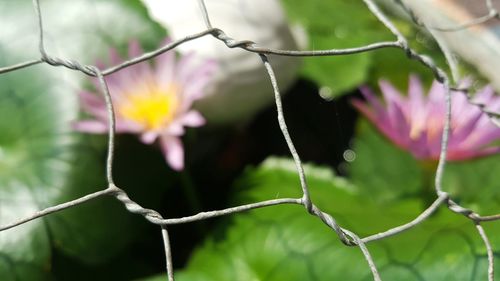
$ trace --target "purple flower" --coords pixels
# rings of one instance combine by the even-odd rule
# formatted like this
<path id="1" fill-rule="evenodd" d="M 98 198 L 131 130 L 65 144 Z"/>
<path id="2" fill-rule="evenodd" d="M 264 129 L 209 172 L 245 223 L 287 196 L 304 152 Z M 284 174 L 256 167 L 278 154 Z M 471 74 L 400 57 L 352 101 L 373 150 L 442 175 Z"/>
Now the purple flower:
<path id="1" fill-rule="evenodd" d="M 181 137 L 184 133 L 184 127 L 198 127 L 205 124 L 205 120 L 199 112 L 192 109 L 193 102 L 203 97 L 206 87 L 215 73 L 216 64 L 212 61 L 201 60 L 190 54 L 177 59 L 173 51 L 168 51 L 154 59 L 154 67 L 146 62 L 133 65 L 105 77 L 115 109 L 117 133 L 131 133 L 140 135 L 140 140 L 146 144 L 153 144 L 157 139 L 168 164 L 175 170 L 182 170 L 184 166 L 184 152 Z M 79 93 L 83 110 L 91 115 L 94 119 L 80 121 L 74 124 L 74 128 L 79 131 L 91 133 L 103 133 L 107 131 L 108 123 L 104 98 L 98 94 L 83 91 Z M 143 53 L 137 40 L 129 43 L 129 57 L 136 57 Z M 110 53 L 110 62 L 114 65 L 123 62 L 116 50 L 112 49 Z M 97 89 L 99 89 L 97 80 L 93 80 Z"/>
<path id="2" fill-rule="evenodd" d="M 416 159 L 436 161 L 439 157 L 445 117 L 445 90 L 439 82 L 434 82 L 427 96 L 424 96 L 421 81 L 415 76 L 411 74 L 409 84 L 408 95 L 404 96 L 387 81 L 381 80 L 379 84 L 385 100 L 385 104 L 379 101 L 367 86 L 360 89 L 367 102 L 353 99 L 353 105 L 365 115 L 384 135 L 401 148 L 410 151 Z M 500 140 L 500 129 L 491 122 L 486 114 L 481 111 L 477 106 L 470 104 L 462 93 L 452 92 L 452 117 L 447 159 L 451 161 L 457 161 L 494 154 L 500 151 L 500 146 L 491 144 L 494 140 Z M 500 97 L 495 95 L 492 86 L 486 86 L 475 95 L 474 99 L 478 102 L 487 105 L 486 109 L 496 112 L 500 111 Z"/>

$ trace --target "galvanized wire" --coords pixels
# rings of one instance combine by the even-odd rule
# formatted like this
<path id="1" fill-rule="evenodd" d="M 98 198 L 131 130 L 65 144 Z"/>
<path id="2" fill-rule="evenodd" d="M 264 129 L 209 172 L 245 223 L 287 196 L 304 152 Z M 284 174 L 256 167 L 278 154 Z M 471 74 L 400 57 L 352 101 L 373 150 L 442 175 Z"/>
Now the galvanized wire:
<path id="1" fill-rule="evenodd" d="M 171 247 L 167 229 L 169 225 L 188 223 L 250 210 L 282 204 L 301 204 L 309 214 L 317 217 L 335 232 L 338 237 L 345 245 L 359 247 L 365 258 L 375 281 L 381 280 L 375 262 L 365 244 L 390 237 L 409 230 L 427 220 L 439 207 L 444 206 L 452 212 L 462 215 L 473 222 L 487 250 L 488 258 L 488 280 L 494 281 L 494 266 L 492 246 L 481 224 L 490 221 L 500 220 L 500 214 L 482 216 L 457 204 L 442 187 L 442 180 L 445 168 L 451 117 L 451 89 L 450 80 L 446 72 L 435 64 L 432 59 L 417 52 L 409 46 L 407 40 L 391 21 L 372 0 L 363 0 L 366 6 L 395 37 L 395 41 L 385 42 L 377 42 L 355 48 L 306 51 L 273 49 L 258 45 L 250 40 L 229 38 L 223 30 L 213 27 L 204 0 L 198 0 L 205 24 L 207 29 L 168 44 L 150 52 L 146 53 L 117 65 L 102 70 L 95 66 L 81 64 L 76 60 L 54 57 L 47 53 L 44 44 L 43 18 L 39 0 L 32 0 L 38 22 L 39 34 L 39 48 L 40 58 L 0 68 L 0 74 L 44 63 L 54 66 L 60 66 L 83 73 L 89 76 L 97 77 L 107 106 L 109 123 L 106 175 L 107 187 L 97 192 L 60 204 L 44 209 L 5 225 L 0 226 L 0 232 L 20 225 L 30 221 L 95 199 L 106 195 L 111 196 L 121 202 L 128 211 L 142 216 L 151 223 L 158 225 L 161 229 L 161 234 L 163 238 L 168 280 L 174 281 Z M 256 54 L 262 61 L 273 88 L 277 114 L 277 121 L 295 163 L 302 192 L 302 198 L 280 198 L 217 210 L 209 211 L 179 218 L 163 218 L 161 214 L 154 210 L 142 207 L 130 198 L 127 193 L 113 183 L 113 163 L 115 128 L 115 120 L 112 100 L 104 77 L 129 66 L 148 60 L 173 49 L 186 42 L 198 39 L 205 36 L 211 36 L 216 40 L 220 40 L 229 48 L 239 48 Z M 356 234 L 338 224 L 334 217 L 320 210 L 311 199 L 303 165 L 288 131 L 279 88 L 273 69 L 267 58 L 269 54 L 284 56 L 332 56 L 349 55 L 372 51 L 380 48 L 391 48 L 401 50 L 411 59 L 419 62 L 430 70 L 438 81 L 442 83 L 445 89 L 446 114 L 440 156 L 435 178 L 436 199 L 431 205 L 412 221 L 376 234 L 361 238 Z M 498 12 L 494 9 L 490 0 L 485 1 L 489 10 L 489 14 L 458 26 L 449 28 L 431 27 L 435 29 L 452 31 L 470 27 L 498 17 Z M 407 9 L 418 24 L 418 18 Z"/>

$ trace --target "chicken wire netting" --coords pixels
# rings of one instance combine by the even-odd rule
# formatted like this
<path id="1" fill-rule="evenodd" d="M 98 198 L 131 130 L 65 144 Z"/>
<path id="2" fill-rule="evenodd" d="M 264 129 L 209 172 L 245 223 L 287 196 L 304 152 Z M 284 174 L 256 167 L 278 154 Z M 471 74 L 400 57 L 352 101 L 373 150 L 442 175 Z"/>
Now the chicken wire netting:
<path id="1" fill-rule="evenodd" d="M 458 204 L 442 187 L 443 175 L 445 169 L 449 134 L 450 130 L 452 89 L 459 90 L 468 96 L 468 89 L 456 89 L 454 82 L 456 78 L 451 79 L 446 72 L 435 64 L 432 59 L 414 50 L 405 37 L 373 0 L 364 0 L 365 7 L 394 35 L 395 41 L 378 42 L 355 48 L 303 51 L 274 49 L 259 45 L 246 38 L 231 38 L 224 31 L 211 24 L 210 17 L 203 0 L 198 0 L 206 29 L 179 40 L 168 43 L 160 48 L 105 69 L 101 69 L 96 66 L 82 64 L 77 61 L 53 56 L 46 50 L 44 37 L 43 10 L 38 0 L 32 0 L 38 26 L 40 58 L 0 68 L 0 74 L 7 73 L 40 64 L 64 67 L 97 78 L 106 102 L 109 125 L 107 144 L 106 175 L 107 187 L 97 192 L 34 212 L 30 215 L 6 224 L 2 222 L 0 231 L 6 231 L 36 219 L 106 196 L 110 196 L 121 202 L 129 212 L 143 216 L 149 222 L 160 227 L 163 239 L 168 280 L 174 280 L 174 274 L 168 228 L 172 225 L 201 221 L 206 219 L 238 213 L 258 208 L 270 207 L 282 204 L 294 204 L 303 206 L 305 212 L 315 216 L 330 228 L 345 245 L 359 247 L 372 274 L 374 280 L 381 280 L 376 264 L 365 244 L 375 241 L 383 240 L 408 230 L 422 223 L 434 214 L 439 207 L 446 206 L 450 212 L 460 214 L 474 225 L 487 250 L 488 268 L 488 280 L 494 280 L 494 252 L 482 224 L 500 219 L 500 215 L 483 216 Z M 229 48 L 237 48 L 253 53 L 262 61 L 263 69 L 267 74 L 273 89 L 279 127 L 295 164 L 302 194 L 301 198 L 279 198 L 218 210 L 202 212 L 189 216 L 177 218 L 166 218 L 156 211 L 139 205 L 122 189 L 115 184 L 113 178 L 113 163 L 115 147 L 115 113 L 105 77 L 135 64 L 146 61 L 166 52 L 174 50 L 177 46 L 202 37 L 209 37 L 213 40 L 220 40 Z M 319 209 L 311 199 L 306 175 L 299 155 L 287 128 L 285 113 L 281 99 L 280 89 L 272 66 L 269 61 L 269 56 L 288 56 L 297 57 L 320 56 L 342 56 L 374 51 L 383 48 L 392 48 L 394 52 L 404 52 L 410 60 L 417 61 L 426 67 L 444 87 L 446 91 L 446 114 L 440 154 L 434 182 L 436 198 L 424 211 L 413 220 L 401 225 L 363 238 L 338 224 L 333 216 Z M 405 1 L 394 1 L 407 12 L 416 23 L 433 32 L 437 30 L 451 32 L 464 29 L 500 18 L 491 1 L 487 0 L 483 4 L 488 8 L 488 14 L 456 26 L 443 27 L 429 26 L 422 22 Z M 447 56 L 452 73 L 456 73 L 456 65 L 445 47 L 441 48 Z M 494 112 L 486 112 L 493 119 L 498 115 Z M 484 110 L 485 104 L 474 104 Z"/>

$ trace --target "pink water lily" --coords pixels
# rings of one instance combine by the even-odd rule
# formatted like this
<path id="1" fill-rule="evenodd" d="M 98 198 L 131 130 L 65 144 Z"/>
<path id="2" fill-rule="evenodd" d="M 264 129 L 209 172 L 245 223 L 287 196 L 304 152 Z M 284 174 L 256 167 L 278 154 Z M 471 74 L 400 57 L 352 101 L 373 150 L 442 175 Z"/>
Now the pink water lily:
<path id="1" fill-rule="evenodd" d="M 184 133 L 184 127 L 198 127 L 205 124 L 205 120 L 199 112 L 192 109 L 193 102 L 204 96 L 205 90 L 215 73 L 216 65 L 214 61 L 201 60 L 192 54 L 177 59 L 173 51 L 168 51 L 154 59 L 154 66 L 147 62 L 133 65 L 105 77 L 114 105 L 116 117 L 116 132 L 138 134 L 142 142 L 146 144 L 152 144 L 157 140 L 168 164 L 175 170 L 182 170 L 184 166 L 184 152 L 181 137 Z M 74 128 L 79 131 L 91 133 L 107 133 L 108 123 L 105 103 L 102 95 L 84 91 L 79 94 L 83 110 L 91 115 L 93 119 L 79 121 L 74 124 Z M 137 40 L 129 43 L 129 57 L 136 57 L 143 53 Z M 110 62 L 115 65 L 124 61 L 113 48 L 110 52 Z M 93 80 L 97 90 L 99 81 Z"/>
<path id="2" fill-rule="evenodd" d="M 436 161 L 439 157 L 445 117 L 445 91 L 442 85 L 435 80 L 429 92 L 425 97 L 421 81 L 415 76 L 411 74 L 409 84 L 408 95 L 403 95 L 388 82 L 383 80 L 379 82 L 380 88 L 386 103 L 381 102 L 367 86 L 360 89 L 367 102 L 355 99 L 352 104 L 365 115 L 384 135 L 401 148 L 410 151 L 416 159 Z M 452 161 L 459 161 L 488 155 L 500 152 L 500 147 L 494 141 L 500 140 L 500 128 L 494 125 L 485 113 L 480 110 L 477 106 L 470 104 L 464 94 L 452 92 L 452 117 L 447 160 Z M 495 94 L 492 86 L 486 86 L 473 97 L 477 102 L 485 104 L 487 111 L 500 112 L 500 97 Z"/>

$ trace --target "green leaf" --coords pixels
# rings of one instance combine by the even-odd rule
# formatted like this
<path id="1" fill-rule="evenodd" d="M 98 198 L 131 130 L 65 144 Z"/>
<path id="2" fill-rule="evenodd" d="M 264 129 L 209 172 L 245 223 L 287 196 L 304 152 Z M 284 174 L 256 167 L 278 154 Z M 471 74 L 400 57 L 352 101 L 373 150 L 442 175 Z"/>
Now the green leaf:
<path id="1" fill-rule="evenodd" d="M 418 74 L 418 75 L 425 85 L 430 85 L 434 79 L 433 72 L 428 68 L 424 66 L 419 62 L 409 59 L 402 50 L 392 49 L 384 49 L 376 52 L 373 59 L 374 63 L 370 78 L 370 86 L 372 86 L 375 91 L 378 91 L 378 80 L 383 79 L 390 81 L 395 86 L 400 89 L 402 93 L 406 93 L 406 89 L 408 89 L 409 74 Z M 434 49 L 431 53 L 434 57 L 438 57 L 439 55 Z M 423 52 L 423 54 L 429 54 L 429 49 Z M 412 44 L 414 47 L 416 44 Z"/>
<path id="2" fill-rule="evenodd" d="M 355 160 L 349 164 L 349 171 L 353 182 L 361 189 L 366 192 L 370 192 L 375 200 L 384 201 L 391 201 L 398 198 L 409 196 L 417 194 L 424 184 L 421 169 L 418 164 L 409 153 L 398 148 L 386 139 L 368 122 L 362 120 L 358 125 L 356 136 L 354 140 L 353 149 L 356 154 Z"/>
<path id="3" fill-rule="evenodd" d="M 260 209 L 245 213 L 235 214 L 210 238 L 195 252 L 186 268 L 178 272 L 175 279 L 183 281 L 207 280 L 372 280 L 367 264 L 358 248 L 344 246 L 333 231 L 327 227 L 317 218 L 308 214 L 304 207 L 297 205 L 279 205 Z M 411 230 L 383 240 L 369 243 L 368 247 L 384 280 L 485 280 L 487 272 L 484 246 L 474 227 L 473 223 L 443 208 L 427 221 Z M 377 233 L 407 222 L 416 217 L 422 210 L 419 200 L 411 199 L 379 205 L 373 202 L 367 192 L 362 193 L 343 179 L 334 176 L 328 169 L 306 166 L 306 171 L 313 200 L 318 207 L 332 215 L 343 226 L 362 236 Z M 281 197 L 299 197 L 301 193 L 297 174 L 291 160 L 269 159 L 260 168 L 250 170 L 239 183 L 241 190 L 234 205 Z M 500 228 L 491 223 L 487 229 L 495 249 L 500 245 L 498 237 L 492 235 Z"/>
<path id="4" fill-rule="evenodd" d="M 72 131 L 71 123 L 79 118 L 77 93 L 89 84 L 89 78 L 82 74 L 61 67 L 57 68 L 46 65 L 39 65 L 0 75 L 0 176 L 0 224 L 4 225 L 29 215 L 38 210 L 71 200 L 106 187 L 104 179 L 105 139 L 85 136 Z M 102 262 L 117 254 L 133 238 L 139 218 L 126 212 L 121 204 L 110 198 L 97 200 L 86 205 L 75 207 L 0 233 L 0 280 L 42 280 L 49 277 L 51 253 L 52 246 L 70 256 L 88 263 Z M 147 17 L 146 11 L 136 0 L 112 1 L 97 0 L 55 1 L 47 0 L 40 3 L 43 17 L 47 51 L 49 55 L 78 60 L 81 64 L 94 64 L 99 58 L 105 62 L 110 48 L 115 47 L 125 50 L 129 40 L 138 38 L 146 49 L 156 48 L 165 35 L 165 31 Z M 0 8 L 0 67 L 39 57 L 38 46 L 37 24 L 31 1 L 1 1 Z M 116 175 L 118 182 L 130 182 L 124 186 L 135 195 L 141 186 L 126 179 L 135 176 L 125 167 L 141 159 L 127 159 L 122 169 L 118 167 Z M 158 201 L 158 195 L 163 190 L 157 189 L 136 197 L 152 204 Z"/>
<path id="5" fill-rule="evenodd" d="M 309 41 L 308 49 L 316 50 L 325 49 L 337 49 L 358 47 L 384 40 L 393 40 L 393 36 L 386 29 L 369 11 L 364 4 L 358 1 L 344 1 L 340 0 L 326 1 L 313 0 L 309 1 L 283 0 L 284 7 L 290 19 L 302 25 L 307 33 Z M 368 52 L 346 56 L 320 57 L 305 58 L 305 64 L 303 70 L 305 76 L 315 81 L 321 86 L 329 87 L 333 98 L 353 89 L 368 79 L 370 70 L 373 64 L 373 52 Z"/>
<path id="6" fill-rule="evenodd" d="M 500 190 L 498 185 L 500 170 L 500 153 L 492 156 L 462 162 L 452 163 L 448 163 L 447 169 L 445 173 L 443 185 L 445 190 L 451 193 L 454 199 L 469 208 L 470 208 L 483 215 L 487 215 L 499 212 L 500 200 Z"/>
<path id="7" fill-rule="evenodd" d="M 408 88 L 409 74 L 417 74 L 425 85 L 430 86 L 435 78 L 433 71 L 421 63 L 414 59 L 410 59 L 402 49 L 387 48 L 378 50 L 373 53 L 373 62 L 370 73 L 369 85 L 378 90 L 378 81 L 381 79 L 389 80 L 395 86 L 400 89 L 403 94 Z M 438 46 L 434 42 L 419 31 L 414 29 L 409 22 L 404 22 L 393 20 L 408 40 L 410 47 L 420 54 L 428 57 L 433 60 L 435 64 L 445 71 L 449 70 L 444 56 Z"/>
<path id="8" fill-rule="evenodd" d="M 52 231 L 58 234 L 57 241 L 65 252 L 88 263 L 102 263 L 123 250 L 123 247 L 137 237 L 145 227 L 149 226 L 143 217 L 129 213 L 120 202 L 113 198 L 109 197 L 90 202 L 84 205 L 48 217 L 49 221 L 53 223 Z M 162 196 L 171 186 L 174 173 L 169 170 L 161 153 L 154 147 L 146 147 L 133 136 L 125 136 L 117 138 L 117 145 L 115 153 L 114 172 L 116 184 L 125 190 L 132 199 L 148 208 L 159 208 Z M 90 164 L 100 163 L 103 171 L 103 157 L 89 162 L 78 161 L 79 167 L 71 178 L 71 182 L 80 186 L 77 192 L 90 193 L 96 188 L 87 182 L 87 171 L 91 168 Z M 66 200 L 80 196 L 68 191 Z M 103 253 L 104 248 L 107 252 Z"/>
<path id="9" fill-rule="evenodd" d="M 310 1 L 282 0 L 286 12 L 291 21 L 299 24 L 304 28 L 308 38 L 308 49 L 312 50 L 353 48 L 384 41 L 396 41 L 396 37 L 371 13 L 362 1 L 352 1 L 334 0 L 328 1 L 314 0 Z M 350 55 L 304 58 L 303 75 L 313 80 L 326 90 L 321 93 L 330 99 L 349 92 L 364 83 L 375 85 L 379 79 L 389 79 L 397 86 L 407 86 L 408 76 L 411 72 L 419 74 L 425 82 L 430 82 L 433 78 L 432 71 L 415 60 L 409 59 L 402 49 L 392 48 L 384 48 L 373 51 Z M 396 17 L 391 17 L 391 21 L 404 35 L 413 49 L 434 59 L 443 69 L 447 70 L 447 65 L 440 49 L 432 40 L 416 29 L 413 23 Z"/>
<path id="10" fill-rule="evenodd" d="M 1 195 L 0 220 L 3 225 L 29 215 L 38 210 L 47 206 L 47 202 L 56 200 L 58 194 L 63 188 L 64 180 L 64 174 L 68 169 L 73 154 L 63 148 L 75 141 L 64 129 L 64 121 L 71 117 L 71 108 L 77 112 L 74 97 L 67 95 L 61 95 L 45 90 L 51 87 L 41 78 L 36 75 L 36 68 L 0 75 L 0 84 L 2 88 L 0 95 L 0 129 L 3 133 L 0 139 L 0 189 Z M 0 269 L 0 277 L 7 279 L 34 280 L 38 273 L 49 270 L 48 261 L 50 254 L 49 234 L 44 221 L 40 220 L 0 233 L 1 255 L 6 261 Z M 34 275 L 26 274 L 25 267 L 30 267 Z M 43 67 L 37 67 L 39 72 Z"/>

